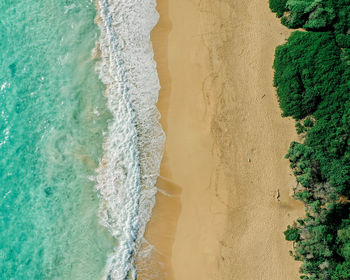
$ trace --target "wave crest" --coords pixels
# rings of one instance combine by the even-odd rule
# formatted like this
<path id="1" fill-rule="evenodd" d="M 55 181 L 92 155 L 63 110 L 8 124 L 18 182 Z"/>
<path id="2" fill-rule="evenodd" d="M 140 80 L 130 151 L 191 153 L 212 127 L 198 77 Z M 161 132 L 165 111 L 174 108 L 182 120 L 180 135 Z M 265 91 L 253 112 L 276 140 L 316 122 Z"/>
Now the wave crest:
<path id="1" fill-rule="evenodd" d="M 150 37 L 150 33 L 158 21 L 159 16 L 155 8 L 156 0 L 98 0 L 96 23 L 99 27 L 101 32 L 99 44 L 101 59 L 97 66 L 100 78 L 106 86 L 105 94 L 108 101 L 108 107 L 113 116 L 108 128 L 108 133 L 104 145 L 104 155 L 97 170 L 97 188 L 101 198 L 100 213 L 101 222 L 118 242 L 113 254 L 109 257 L 106 269 L 106 279 L 123 280 L 129 277 L 136 280 L 135 256 L 140 249 L 146 225 L 151 216 L 157 190 L 155 186 L 159 174 L 160 164 L 163 154 L 165 135 L 159 123 L 160 114 L 156 106 L 160 86 Z"/>

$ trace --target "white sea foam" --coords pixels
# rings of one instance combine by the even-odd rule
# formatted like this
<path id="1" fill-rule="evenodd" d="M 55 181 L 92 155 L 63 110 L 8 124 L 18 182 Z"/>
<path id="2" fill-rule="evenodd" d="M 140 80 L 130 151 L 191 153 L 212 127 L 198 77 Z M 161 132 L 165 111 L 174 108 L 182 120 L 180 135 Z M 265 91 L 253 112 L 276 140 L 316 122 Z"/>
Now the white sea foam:
<path id="1" fill-rule="evenodd" d="M 77 6 L 74 4 L 68 6 L 64 6 L 65 10 L 64 14 L 67 14 L 68 11 L 75 8 Z"/>
<path id="2" fill-rule="evenodd" d="M 101 60 L 97 67 L 102 81 L 106 86 L 106 94 L 109 109 L 113 115 L 113 119 L 109 124 L 108 133 L 104 145 L 104 154 L 97 171 L 97 187 L 101 199 L 100 214 L 101 222 L 119 242 L 106 265 L 106 279 L 123 280 L 129 278 L 136 279 L 135 258 L 141 246 L 146 225 L 150 218 L 155 201 L 155 195 L 157 191 L 155 185 L 159 172 L 165 138 L 164 133 L 158 121 L 160 117 L 156 104 L 160 87 L 150 37 L 150 33 L 158 20 L 159 16 L 155 9 L 156 5 L 156 0 L 97 0 L 97 6 L 98 14 L 95 20 L 101 31 L 99 46 L 101 53 Z"/>
<path id="3" fill-rule="evenodd" d="M 5 88 L 7 84 L 6 82 L 1 85 L 1 89 L 0 89 L 2 92 Z"/>

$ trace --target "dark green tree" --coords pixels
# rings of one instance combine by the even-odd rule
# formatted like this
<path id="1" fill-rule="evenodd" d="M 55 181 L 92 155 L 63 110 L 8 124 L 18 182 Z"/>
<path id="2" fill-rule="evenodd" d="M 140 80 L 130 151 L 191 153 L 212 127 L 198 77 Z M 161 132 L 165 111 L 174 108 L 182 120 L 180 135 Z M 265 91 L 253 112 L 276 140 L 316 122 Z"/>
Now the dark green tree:
<path id="1" fill-rule="evenodd" d="M 317 280 L 350 280 L 350 274 L 350 147 L 350 0 L 288 0 L 284 1 L 270 0 L 270 7 L 288 28 L 301 28 L 305 31 L 294 31 L 285 44 L 276 49 L 274 65 L 275 72 L 274 81 L 283 117 L 292 117 L 297 121 L 296 128 L 303 142 L 292 142 L 287 155 L 298 183 L 294 197 L 305 203 L 306 216 L 287 228 L 284 234 L 287 240 L 295 242 L 295 249 L 292 253 L 295 259 L 303 262 L 300 279 Z"/>

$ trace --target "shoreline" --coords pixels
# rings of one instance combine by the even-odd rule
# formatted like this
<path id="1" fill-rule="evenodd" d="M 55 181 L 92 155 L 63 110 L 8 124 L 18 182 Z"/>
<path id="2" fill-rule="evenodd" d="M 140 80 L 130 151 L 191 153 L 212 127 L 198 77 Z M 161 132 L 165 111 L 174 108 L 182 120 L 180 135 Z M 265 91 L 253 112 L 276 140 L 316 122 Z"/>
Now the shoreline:
<path id="1" fill-rule="evenodd" d="M 156 105 L 160 86 L 150 38 L 151 31 L 158 21 L 158 15 L 155 9 L 156 4 L 155 0 L 129 3 L 128 1 L 112 2 L 99 0 L 95 4 L 97 11 L 95 22 L 100 30 L 100 34 L 97 45 L 100 49 L 101 57 L 96 66 L 101 82 L 105 85 L 104 93 L 111 116 L 111 120 L 108 124 L 108 129 L 103 146 L 103 155 L 96 170 L 96 186 L 100 199 L 99 213 L 100 223 L 106 227 L 118 244 L 108 258 L 106 265 L 106 278 L 115 279 L 124 279 L 129 278 L 136 279 L 137 275 L 135 264 L 136 254 L 145 254 L 140 249 L 143 243 L 143 238 L 146 225 L 150 218 L 155 203 L 156 183 L 159 172 L 165 138 L 164 133 L 158 121 L 160 116 Z"/>
<path id="2" fill-rule="evenodd" d="M 261 2 L 257 0 L 234 4 L 224 1 L 213 3 L 209 0 L 189 2 L 185 0 L 159 1 L 157 9 L 160 14 L 160 21 L 151 34 L 161 86 L 158 108 L 162 115 L 161 122 L 167 137 L 158 185 L 157 201 L 145 235 L 146 240 L 155 247 L 149 266 L 139 271 L 139 279 L 149 279 L 157 272 L 157 279 L 177 280 L 198 279 L 297 279 L 299 263 L 289 256 L 290 244 L 284 240 L 283 232 L 288 224 L 303 214 L 303 206 L 288 195 L 295 178 L 290 176 L 289 163 L 284 157 L 290 142 L 297 139 L 293 120 L 282 118 L 272 83 L 273 72 L 272 67 L 274 50 L 277 45 L 283 43 L 290 33 L 269 10 L 268 1 Z M 277 192 L 280 196 L 279 201 L 275 200 Z"/>

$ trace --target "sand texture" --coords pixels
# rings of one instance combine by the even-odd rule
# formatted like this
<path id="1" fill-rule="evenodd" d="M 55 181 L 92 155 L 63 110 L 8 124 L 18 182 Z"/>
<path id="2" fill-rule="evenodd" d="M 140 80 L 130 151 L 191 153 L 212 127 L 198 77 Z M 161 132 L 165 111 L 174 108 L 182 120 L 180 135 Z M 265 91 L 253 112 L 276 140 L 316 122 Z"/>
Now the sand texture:
<path id="1" fill-rule="evenodd" d="M 272 66 L 275 47 L 285 41 L 290 33 L 269 10 L 267 0 L 158 0 L 158 10 L 161 16 L 159 24 L 151 34 L 162 88 L 158 106 L 162 116 L 161 121 L 167 136 L 165 152 L 158 186 L 161 191 L 157 196 L 157 202 L 152 219 L 147 229 L 146 238 L 155 248 L 151 263 L 140 270 L 139 279 L 194 280 L 244 280 L 293 280 L 298 279 L 298 264 L 289 254 L 292 245 L 284 240 L 283 232 L 288 224 L 304 213 L 302 205 L 290 198 L 290 189 L 296 182 L 284 157 L 292 140 L 297 140 L 293 120 L 282 118 L 273 86 L 273 71 Z"/>

